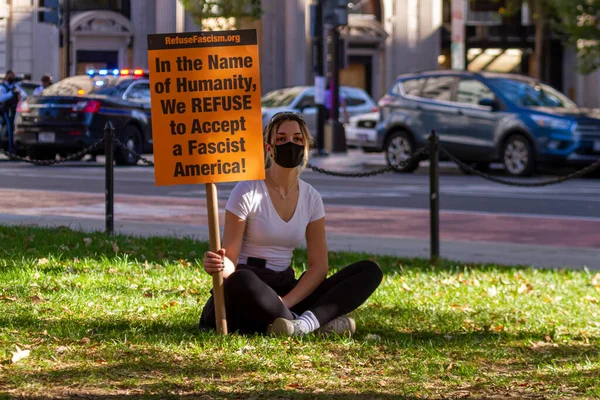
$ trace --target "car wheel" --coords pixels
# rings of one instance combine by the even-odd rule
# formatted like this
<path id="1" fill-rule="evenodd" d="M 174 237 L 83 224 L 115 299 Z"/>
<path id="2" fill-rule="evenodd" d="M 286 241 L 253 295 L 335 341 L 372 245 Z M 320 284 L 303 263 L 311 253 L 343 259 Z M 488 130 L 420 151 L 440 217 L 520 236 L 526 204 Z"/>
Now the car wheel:
<path id="1" fill-rule="evenodd" d="M 517 176 L 528 176 L 532 175 L 535 169 L 535 162 L 533 149 L 527 138 L 522 135 L 513 135 L 505 141 L 502 151 L 502 157 L 505 169 L 510 175 Z"/>
<path id="2" fill-rule="evenodd" d="M 412 162 L 404 166 L 399 166 L 399 163 L 411 157 L 414 152 L 414 148 L 412 138 L 405 132 L 393 132 L 387 140 L 385 147 L 385 153 L 387 165 L 393 167 L 396 172 L 409 173 L 414 171 L 418 168 L 419 164 L 418 162 Z"/>
<path id="3" fill-rule="evenodd" d="M 119 136 L 119 140 L 130 150 L 138 154 L 142 153 L 142 148 L 141 135 L 138 129 L 134 125 L 129 125 L 124 128 L 123 134 Z M 115 146 L 115 161 L 117 165 L 127 165 L 131 166 L 137 164 L 139 157 L 134 155 L 129 151 Z"/>

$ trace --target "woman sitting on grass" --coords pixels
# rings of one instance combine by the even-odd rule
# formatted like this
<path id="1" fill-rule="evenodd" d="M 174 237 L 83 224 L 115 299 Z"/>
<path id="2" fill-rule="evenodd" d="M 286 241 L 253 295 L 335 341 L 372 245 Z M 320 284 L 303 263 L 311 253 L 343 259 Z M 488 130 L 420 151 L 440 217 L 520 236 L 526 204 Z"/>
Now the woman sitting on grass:
<path id="1" fill-rule="evenodd" d="M 223 239 L 223 247 L 218 253 L 206 252 L 203 260 L 205 272 L 212 274 L 223 271 L 226 314 L 229 330 L 244 333 L 268 332 L 274 334 L 303 335 L 316 330 L 321 333 L 354 334 L 355 320 L 345 315 L 362 305 L 381 283 L 383 275 L 378 265 L 371 261 L 359 261 L 328 277 L 328 256 L 326 242 L 324 208 L 321 196 L 313 187 L 298 178 L 307 163 L 311 139 L 303 117 L 298 113 L 285 112 L 274 115 L 265 131 L 266 180 L 238 182 L 227 201 Z M 290 265 L 293 251 L 306 238 L 308 257 L 308 270 L 297 280 Z M 215 328 L 214 304 L 212 296 L 204 307 L 200 321 L 200 329 Z"/>

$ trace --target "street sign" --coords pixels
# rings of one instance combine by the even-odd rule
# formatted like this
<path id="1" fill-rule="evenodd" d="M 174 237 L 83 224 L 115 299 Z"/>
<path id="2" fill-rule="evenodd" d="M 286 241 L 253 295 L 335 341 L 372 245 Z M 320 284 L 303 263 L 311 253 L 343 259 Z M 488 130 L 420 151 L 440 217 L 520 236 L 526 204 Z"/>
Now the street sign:
<path id="1" fill-rule="evenodd" d="M 263 145 L 259 61 L 256 30 L 251 30 L 188 33 L 156 34 L 148 36 L 148 56 L 150 73 L 152 122 L 155 162 L 155 185 L 170 185 L 225 182 L 264 179 L 265 175 Z"/>
<path id="2" fill-rule="evenodd" d="M 463 70 L 466 68 L 465 39 L 465 16 L 467 9 L 467 0 L 451 0 L 451 63 L 452 69 Z"/>
<path id="3" fill-rule="evenodd" d="M 61 11 L 60 0 L 39 0 L 38 6 L 38 10 L 40 10 L 38 17 L 38 21 L 59 26 L 61 25 Z"/>

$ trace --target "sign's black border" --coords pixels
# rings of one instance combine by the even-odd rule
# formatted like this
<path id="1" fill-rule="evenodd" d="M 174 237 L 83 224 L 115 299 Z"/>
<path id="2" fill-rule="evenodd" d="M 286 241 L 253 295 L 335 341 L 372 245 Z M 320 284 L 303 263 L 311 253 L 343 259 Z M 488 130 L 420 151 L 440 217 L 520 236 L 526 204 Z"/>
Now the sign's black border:
<path id="1" fill-rule="evenodd" d="M 257 45 L 257 33 L 255 29 L 249 29 L 247 30 L 215 31 L 189 32 L 162 34 L 151 34 L 147 36 L 148 50 L 164 50 L 175 49 L 198 48 L 234 46 Z M 225 39 L 223 42 L 191 43 L 166 44 L 166 38 L 170 38 L 175 42 L 178 38 L 185 39 L 193 38 L 194 36 L 205 37 L 213 36 L 214 37 L 221 37 Z M 239 42 L 229 41 L 233 36 L 240 36 Z"/>

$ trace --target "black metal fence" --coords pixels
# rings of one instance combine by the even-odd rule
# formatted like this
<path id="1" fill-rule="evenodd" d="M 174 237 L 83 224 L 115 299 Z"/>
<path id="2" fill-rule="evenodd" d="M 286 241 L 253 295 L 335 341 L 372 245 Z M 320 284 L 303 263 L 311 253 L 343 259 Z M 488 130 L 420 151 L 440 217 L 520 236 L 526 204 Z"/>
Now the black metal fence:
<path id="1" fill-rule="evenodd" d="M 402 167 L 428 159 L 430 163 L 429 173 L 430 189 L 430 262 L 435 263 L 440 259 L 440 223 L 439 162 L 441 153 L 463 170 L 495 183 L 516 187 L 539 187 L 553 185 L 584 176 L 600 168 L 600 160 L 570 174 L 551 179 L 533 182 L 520 182 L 499 178 L 480 171 L 463 162 L 443 148 L 439 142 L 439 138 L 435 131 L 432 131 L 429 137 L 429 146 L 419 149 L 410 157 L 401 161 L 396 166 L 388 166 L 377 170 L 361 173 L 350 173 L 331 171 L 314 166 L 309 163 L 306 167 L 315 172 L 337 177 L 356 178 L 369 177 L 397 170 Z M 95 150 L 103 144 L 105 153 L 105 232 L 111 236 L 114 232 L 114 153 L 115 147 L 130 153 L 140 161 L 149 166 L 154 166 L 153 162 L 136 153 L 118 140 L 113 124 L 109 121 L 105 126 L 103 137 L 85 149 L 62 158 L 51 160 L 37 160 L 13 154 L 0 149 L 0 153 L 12 159 L 37 165 L 48 166 L 83 158 L 86 154 Z"/>

